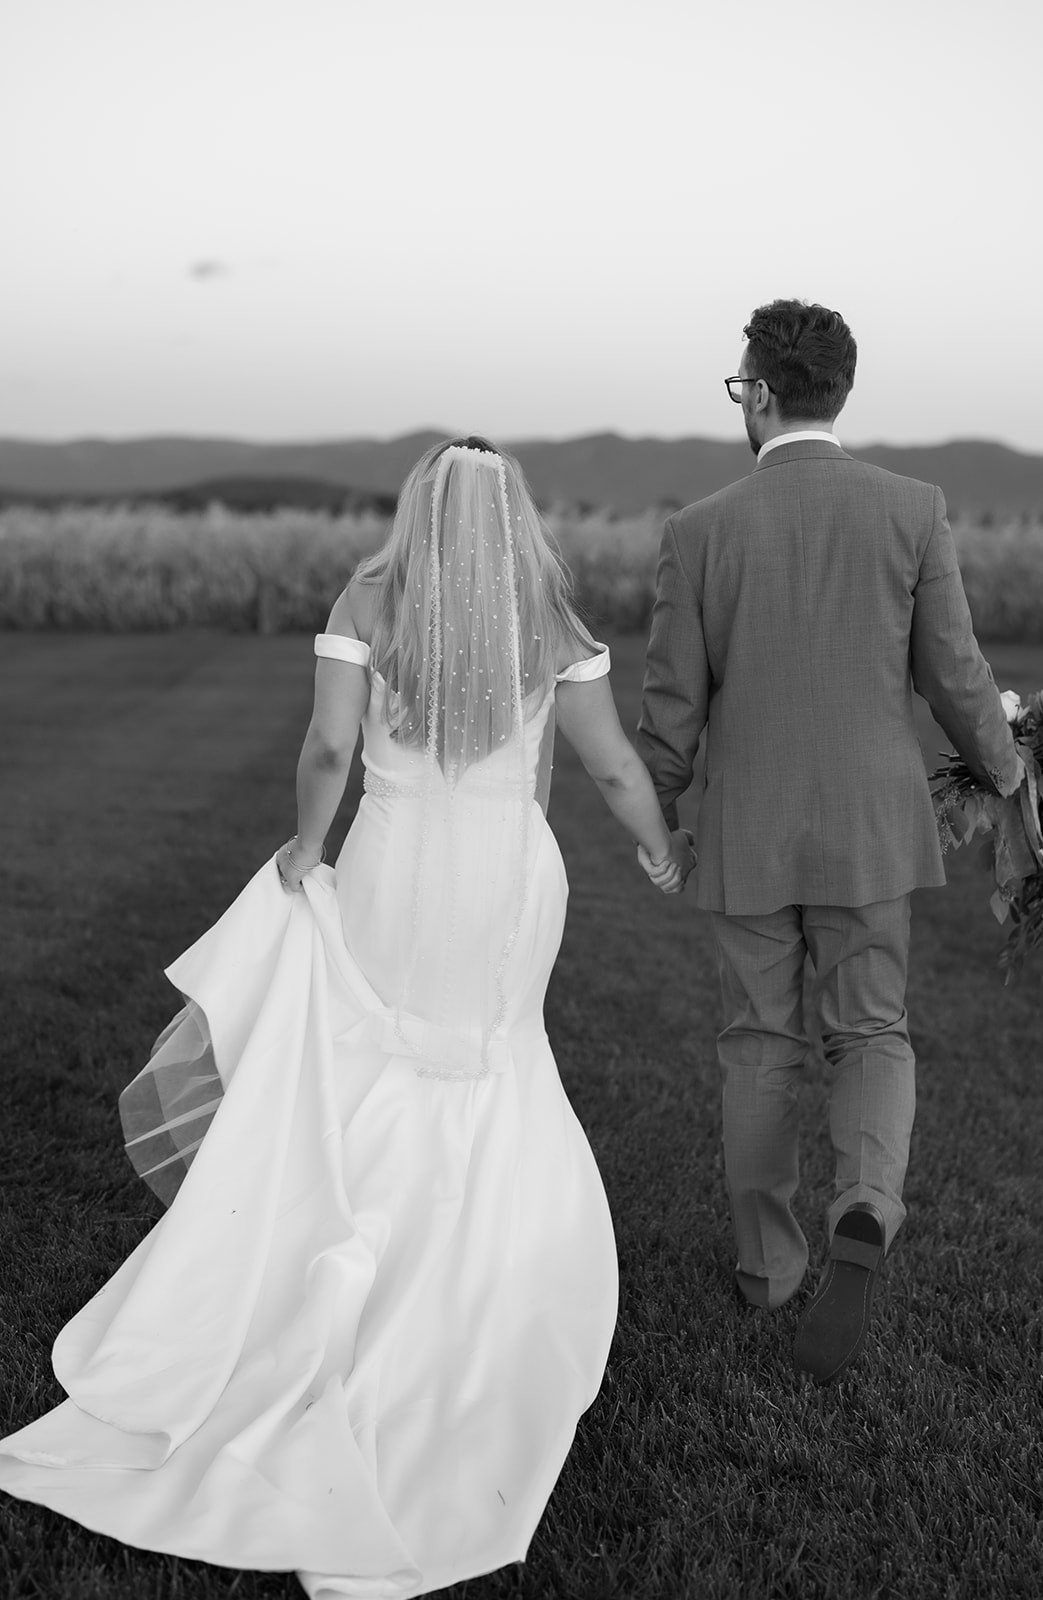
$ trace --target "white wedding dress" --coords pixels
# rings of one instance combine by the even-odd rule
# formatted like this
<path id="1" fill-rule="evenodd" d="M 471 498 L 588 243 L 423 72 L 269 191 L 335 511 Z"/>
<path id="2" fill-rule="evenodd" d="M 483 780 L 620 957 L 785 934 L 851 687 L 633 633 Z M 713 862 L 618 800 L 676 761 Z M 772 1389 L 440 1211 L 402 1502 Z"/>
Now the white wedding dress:
<path id="1" fill-rule="evenodd" d="M 564 1093 L 543 1026 L 542 1001 L 561 937 L 568 888 L 558 847 L 538 805 L 530 801 L 527 892 L 502 973 L 503 1001 L 480 1075 L 462 1081 L 426 1075 L 419 1049 L 433 1039 L 440 1061 L 475 1033 L 466 981 L 456 980 L 452 1015 L 396 1014 L 389 1003 L 410 954 L 445 944 L 434 896 L 409 904 L 418 810 L 411 788 L 421 756 L 396 744 L 380 715 L 384 681 L 374 672 L 363 728 L 367 791 L 335 867 L 317 867 L 299 895 L 285 892 L 269 860 L 215 925 L 167 970 L 186 1002 L 121 1100 L 130 1155 L 170 1208 L 114 1276 L 57 1336 L 53 1368 L 69 1399 L 0 1443 L 0 1487 L 134 1546 L 242 1569 L 295 1570 L 312 1599 L 417 1596 L 523 1558 L 584 1412 L 602 1380 L 616 1314 L 617 1268 L 610 1215 L 594 1157 Z M 486 834 L 476 820 L 456 887 L 454 972 L 483 969 L 508 913 Z M 496 790 L 499 750 L 465 774 L 475 818 Z M 525 721 L 525 762 L 534 773 L 554 699 L 552 690 Z M 328 635 L 323 652 L 365 665 L 367 646 Z M 608 669 L 607 650 L 564 675 L 591 678 Z M 439 816 L 426 821 L 425 849 L 437 858 Z"/>

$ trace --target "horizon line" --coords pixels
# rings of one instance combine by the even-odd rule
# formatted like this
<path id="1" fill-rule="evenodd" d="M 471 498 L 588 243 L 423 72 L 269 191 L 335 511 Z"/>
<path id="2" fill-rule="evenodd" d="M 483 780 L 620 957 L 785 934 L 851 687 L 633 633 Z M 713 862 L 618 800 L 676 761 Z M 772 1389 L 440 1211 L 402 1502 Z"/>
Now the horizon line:
<path id="1" fill-rule="evenodd" d="M 253 448 L 301 448 L 356 444 L 388 445 L 431 435 L 446 439 L 463 436 L 466 430 L 444 430 L 429 426 L 421 426 L 390 434 L 354 433 L 294 436 L 286 435 L 262 437 L 231 433 L 164 431 L 126 434 L 78 433 L 44 437 L 15 433 L 0 433 L 0 444 L 56 448 L 97 444 L 126 445 L 176 441 L 180 442 L 248 445 Z M 723 437 L 706 433 L 628 433 L 611 427 L 570 434 L 523 434 L 502 437 L 505 447 L 573 444 L 598 439 L 615 439 L 625 443 L 692 443 L 749 448 L 746 437 L 734 435 Z M 852 442 L 841 438 L 842 448 L 854 450 L 882 449 L 919 450 L 984 444 L 1029 457 L 1043 455 L 1043 450 L 1032 450 L 989 435 L 965 435 L 931 440 L 899 441 L 880 437 Z"/>

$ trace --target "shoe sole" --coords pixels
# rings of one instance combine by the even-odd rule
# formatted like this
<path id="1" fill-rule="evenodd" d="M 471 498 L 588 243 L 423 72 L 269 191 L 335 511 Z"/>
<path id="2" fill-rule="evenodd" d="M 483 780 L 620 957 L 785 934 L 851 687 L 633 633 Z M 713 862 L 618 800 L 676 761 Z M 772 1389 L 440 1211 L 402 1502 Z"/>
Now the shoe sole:
<path id="1" fill-rule="evenodd" d="M 869 1213 L 851 1212 L 841 1217 L 834 1232 L 834 1240 L 864 1246 L 878 1248 L 880 1252 L 876 1266 L 870 1267 L 843 1260 L 831 1259 L 824 1282 L 798 1323 L 793 1348 L 793 1361 L 798 1370 L 809 1373 L 818 1385 L 829 1384 L 854 1362 L 864 1346 L 867 1336 L 876 1286 L 883 1260 L 883 1240 L 879 1226 Z M 830 1343 L 841 1353 L 828 1354 Z"/>

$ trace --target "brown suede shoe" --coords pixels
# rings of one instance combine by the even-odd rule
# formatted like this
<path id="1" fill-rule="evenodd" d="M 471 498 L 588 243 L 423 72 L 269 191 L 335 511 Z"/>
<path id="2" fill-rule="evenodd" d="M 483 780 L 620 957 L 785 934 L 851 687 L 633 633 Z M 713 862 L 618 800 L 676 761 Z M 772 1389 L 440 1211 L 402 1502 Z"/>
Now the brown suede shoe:
<path id="1" fill-rule="evenodd" d="M 856 1202 L 842 1214 L 833 1233 L 824 1280 L 797 1324 L 792 1354 L 796 1369 L 809 1373 L 818 1384 L 830 1383 L 856 1358 L 865 1342 L 877 1280 L 885 1251 L 885 1233 L 882 1215 L 868 1202 Z"/>

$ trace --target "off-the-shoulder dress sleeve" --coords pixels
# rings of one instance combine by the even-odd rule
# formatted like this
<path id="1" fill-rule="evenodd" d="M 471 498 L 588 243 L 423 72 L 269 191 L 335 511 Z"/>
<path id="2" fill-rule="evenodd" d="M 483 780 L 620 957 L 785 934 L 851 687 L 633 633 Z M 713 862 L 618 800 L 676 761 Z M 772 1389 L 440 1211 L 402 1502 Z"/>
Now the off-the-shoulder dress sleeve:
<path id="1" fill-rule="evenodd" d="M 370 646 L 362 640 L 337 634 L 322 633 L 315 635 L 314 648 L 316 656 L 339 660 L 364 667 L 368 665 L 370 658 Z"/>
<path id="2" fill-rule="evenodd" d="M 599 643 L 599 653 L 592 657 L 583 659 L 570 665 L 556 675 L 556 682 L 587 682 L 608 674 L 611 666 L 611 660 L 609 648 Z"/>

